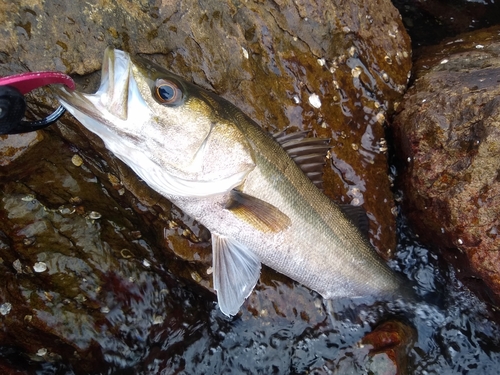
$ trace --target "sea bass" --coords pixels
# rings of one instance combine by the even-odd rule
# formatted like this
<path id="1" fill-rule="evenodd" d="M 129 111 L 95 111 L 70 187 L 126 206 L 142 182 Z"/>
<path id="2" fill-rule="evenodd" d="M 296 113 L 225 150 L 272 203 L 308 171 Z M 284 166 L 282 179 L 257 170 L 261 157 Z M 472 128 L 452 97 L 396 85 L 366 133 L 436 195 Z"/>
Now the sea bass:
<path id="1" fill-rule="evenodd" d="M 132 57 L 122 51 L 108 48 L 105 52 L 100 89 L 93 95 L 56 87 L 55 92 L 61 102 L 86 128 L 99 136 L 111 152 L 129 166 L 151 187 L 210 230 L 213 250 L 213 281 L 221 311 L 228 316 L 235 315 L 258 281 L 262 263 L 319 293 L 326 299 L 375 295 L 391 295 L 399 290 L 400 280 L 375 252 L 366 238 L 341 208 L 324 195 L 304 173 L 315 174 L 313 166 L 323 163 L 324 142 L 306 139 L 299 135 L 280 135 L 275 137 L 265 132 L 252 120 L 228 101 L 196 86 L 155 64 L 139 57 Z"/>

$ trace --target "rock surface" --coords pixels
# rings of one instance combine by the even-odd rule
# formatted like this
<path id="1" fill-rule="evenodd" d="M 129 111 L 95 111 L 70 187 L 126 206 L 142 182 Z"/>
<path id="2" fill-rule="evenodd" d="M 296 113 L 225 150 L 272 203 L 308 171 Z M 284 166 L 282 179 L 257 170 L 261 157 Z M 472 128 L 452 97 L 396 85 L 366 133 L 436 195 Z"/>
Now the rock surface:
<path id="1" fill-rule="evenodd" d="M 398 160 L 402 164 L 401 187 L 404 193 L 404 206 L 406 214 L 424 243 L 441 248 L 449 261 L 459 269 L 458 277 L 464 279 L 487 300 L 493 300 L 498 305 L 500 301 L 500 167 L 500 62 L 498 58 L 500 51 L 500 27 L 495 27 L 450 39 L 437 46 L 429 48 L 415 64 L 415 83 L 408 92 L 394 123 L 395 144 L 399 145 Z M 489 288 L 489 297 L 478 279 L 483 281 Z"/>
<path id="2" fill-rule="evenodd" d="M 407 325 L 398 321 L 386 321 L 364 337 L 361 343 L 364 345 L 371 345 L 370 354 L 373 358 L 372 367 L 372 371 L 377 374 L 382 375 L 404 375 L 408 373 L 408 355 L 409 349 L 417 339 L 415 331 Z"/>
<path id="3" fill-rule="evenodd" d="M 1 170 L 0 217 L 0 272 L 2 279 L 0 286 L 0 308 L 3 312 L 1 317 L 0 342 L 25 353 L 24 361 L 41 362 L 60 362 L 74 365 L 78 374 L 96 373 L 104 362 L 120 367 L 133 365 L 148 352 L 147 338 L 173 331 L 186 336 L 191 334 L 189 327 L 195 327 L 199 310 L 208 314 L 213 297 L 206 291 L 201 299 L 194 282 L 189 287 L 184 280 L 189 279 L 190 268 L 187 264 L 177 265 L 176 258 L 167 259 L 157 244 L 147 238 L 154 238 L 146 225 L 155 215 L 127 192 L 122 195 L 107 179 L 105 184 L 92 172 L 87 161 L 79 162 L 74 148 L 55 136 L 45 136 L 34 146 Z M 169 212 L 170 205 L 157 197 L 156 210 Z M 5 145 L 16 136 L 10 136 L 2 141 Z M 161 226 L 152 225 L 150 230 L 162 230 Z M 180 270 L 174 278 L 170 270 Z"/>
<path id="4" fill-rule="evenodd" d="M 195 358 L 209 369 L 224 369 L 211 345 L 236 350 L 231 337 L 223 338 L 224 319 L 207 321 L 214 308 L 210 286 L 211 251 L 208 232 L 138 180 L 131 170 L 105 150 L 101 141 L 67 115 L 57 125 L 22 140 L 16 136 L 2 137 L 0 172 L 0 274 L 0 304 L 7 313 L 1 316 L 0 342 L 7 347 L 16 347 L 24 361 L 61 363 L 60 372 L 67 366 L 77 373 L 99 372 L 105 366 L 116 369 L 128 368 L 133 373 L 144 370 L 142 364 L 152 371 L 168 368 L 172 371 L 196 367 Z M 325 193 L 336 200 L 365 206 L 371 220 L 371 242 L 387 258 L 395 244 L 395 220 L 387 168 L 383 123 L 406 88 L 411 62 L 410 42 L 390 1 L 313 4 L 306 2 L 249 3 L 236 1 L 226 2 L 170 2 L 90 1 L 84 2 L 22 1 L 0 3 L 0 76 L 28 70 L 58 70 L 73 74 L 81 89 L 92 92 L 98 83 L 102 52 L 109 45 L 145 56 L 231 101 L 267 129 L 310 130 L 314 136 L 332 138 L 331 156 L 325 167 Z M 242 353 L 248 353 L 256 339 L 267 341 L 275 333 L 277 357 L 254 368 L 262 373 L 285 369 L 280 346 L 290 340 L 280 336 L 280 327 L 292 325 L 297 341 L 306 328 L 319 337 L 324 313 L 316 294 L 265 268 L 261 283 L 243 310 L 244 319 L 260 318 L 253 323 L 257 328 L 238 338 Z M 43 116 L 54 104 L 46 93 L 34 92 L 30 97 L 31 116 Z M 156 361 L 155 352 L 163 351 L 163 362 Z M 14 373 L 17 362 L 9 359 L 3 366 L 11 365 Z M 297 368 L 309 369 L 296 357 Z"/>
<path id="5" fill-rule="evenodd" d="M 411 63 L 410 42 L 395 8 L 387 0 L 377 5 L 351 2 L 347 8 L 342 1 L 322 4 L 303 2 L 246 3 L 237 1 L 221 2 L 206 2 L 204 7 L 190 2 L 103 2 L 93 1 L 72 5 L 62 2 L 20 2 L 1 5 L 0 20 L 3 43 L 0 47 L 0 75 L 7 75 L 27 68 L 31 70 L 56 69 L 71 74 L 85 75 L 99 70 L 104 49 L 108 45 L 149 56 L 161 65 L 230 100 L 268 130 L 286 128 L 311 130 L 315 136 L 332 138 L 331 162 L 325 169 L 325 192 L 335 200 L 358 205 L 363 203 L 371 219 L 372 242 L 379 251 L 387 256 L 395 246 L 393 206 L 387 178 L 384 132 L 383 126 L 386 114 L 400 98 L 406 86 Z M 95 88 L 95 76 L 80 83 L 90 91 Z M 53 22 L 53 16 L 64 15 L 58 22 Z M 39 94 L 33 104 L 40 104 L 41 99 Z"/>

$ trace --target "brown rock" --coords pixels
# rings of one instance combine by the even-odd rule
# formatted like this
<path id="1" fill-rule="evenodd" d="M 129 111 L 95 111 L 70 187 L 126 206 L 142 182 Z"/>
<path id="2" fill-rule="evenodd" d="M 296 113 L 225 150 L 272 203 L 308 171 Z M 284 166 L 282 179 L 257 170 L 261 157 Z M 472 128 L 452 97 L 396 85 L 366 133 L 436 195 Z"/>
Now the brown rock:
<path id="1" fill-rule="evenodd" d="M 98 83 L 100 66 L 103 52 L 108 45 L 148 56 L 165 67 L 230 100 L 267 129 L 306 129 L 316 136 L 331 138 L 333 147 L 325 171 L 325 192 L 335 200 L 364 205 L 370 215 L 372 243 L 386 256 L 395 245 L 395 228 L 392 197 L 388 183 L 383 121 L 405 89 L 411 64 L 410 44 L 397 13 L 389 1 L 349 3 L 269 2 L 209 1 L 202 4 L 192 1 L 170 2 L 91 1 L 83 2 L 23 1 L 0 3 L 0 74 L 4 76 L 28 70 L 58 70 L 73 74 L 81 89 L 93 91 Z M 13 307 L 1 322 L 0 343 L 18 348 L 23 357 L 33 360 L 68 364 L 79 374 L 134 366 L 146 357 L 151 365 L 157 362 L 156 351 L 181 353 L 193 342 L 191 336 L 207 318 L 214 296 L 196 286 L 210 287 L 211 250 L 207 231 L 141 182 L 131 170 L 105 150 L 102 143 L 67 114 L 60 122 L 43 132 L 43 138 L 0 170 L 0 274 L 9 282 L 0 284 L 0 304 L 10 303 Z M 248 304 L 247 318 L 264 311 L 272 319 L 300 320 L 314 327 L 322 317 L 316 294 L 285 279 L 281 289 L 272 282 L 281 277 L 266 269 L 263 284 Z M 42 117 L 55 105 L 46 93 L 36 93 L 29 97 L 30 116 Z M 173 364 L 167 359 L 157 366 L 175 371 L 183 370 L 183 359 Z M 147 354 L 146 337 L 160 347 Z"/>
<path id="2" fill-rule="evenodd" d="M 167 68 L 223 96 L 235 104 L 267 129 L 281 129 L 288 127 L 311 130 L 315 136 L 332 138 L 331 162 L 325 168 L 325 192 L 335 200 L 364 205 L 371 220 L 372 243 L 387 257 L 395 246 L 395 228 L 390 187 L 386 175 L 387 167 L 383 126 L 385 117 L 405 89 L 411 62 L 410 43 L 396 10 L 387 0 L 374 4 L 350 2 L 348 8 L 341 2 L 311 4 L 304 2 L 243 3 L 238 1 L 208 2 L 202 7 L 196 1 L 143 3 L 90 1 L 82 3 L 39 2 L 3 4 L 0 21 L 4 43 L 0 47 L 4 57 L 0 66 L 0 75 L 13 74 L 25 66 L 31 70 L 56 69 L 71 73 L 86 74 L 99 70 L 104 48 L 110 44 L 133 53 L 145 54 Z M 95 80 L 86 78 L 81 84 L 91 91 L 95 85 Z M 321 106 L 312 101 L 317 96 Z"/>
<path id="3" fill-rule="evenodd" d="M 128 192 L 120 195 L 108 178 L 105 162 L 100 159 L 91 160 L 82 150 L 83 164 L 78 166 L 73 163 L 76 148 L 66 144 L 51 132 L 46 132 L 42 140 L 8 165 L 0 169 L 0 273 L 2 281 L 0 285 L 0 342 L 19 351 L 24 361 L 65 363 L 73 366 L 78 374 L 97 373 L 103 366 L 122 361 L 124 354 L 146 337 L 160 331 L 185 331 L 177 325 L 188 321 L 197 314 L 207 315 L 212 297 L 207 291 L 202 299 L 192 294 L 197 288 L 193 280 L 187 289 L 185 283 L 192 279 L 192 274 L 201 274 L 209 278 L 205 271 L 210 264 L 202 261 L 190 265 L 166 254 L 165 245 L 155 233 L 162 233 L 165 222 L 162 217 L 171 216 L 169 203 L 158 197 L 154 205 L 147 208 Z M 209 244 L 187 244 L 182 246 L 192 246 L 192 253 L 210 253 Z M 162 270 L 165 263 L 176 274 L 176 278 Z M 142 345 L 137 354 L 147 352 L 146 346 Z M 135 337 L 127 337 L 126 332 L 136 332 Z M 185 314 L 181 319 L 177 316 L 181 310 Z M 132 356 L 128 359 L 133 362 L 137 359 Z"/>
<path id="4" fill-rule="evenodd" d="M 403 164 L 401 180 L 406 214 L 423 241 L 430 245 L 444 250 L 448 260 L 457 265 L 459 278 L 482 279 L 494 294 L 496 302 L 500 302 L 500 200 L 500 90 L 499 84 L 500 64 L 498 57 L 500 50 L 499 27 L 458 36 L 438 46 L 424 50 L 423 57 L 416 62 L 415 83 L 406 96 L 400 112 L 394 121 L 395 143 L 399 145 L 398 160 Z"/>
<path id="5" fill-rule="evenodd" d="M 374 359 L 374 365 L 378 366 L 378 371 L 373 372 L 382 375 L 403 375 L 407 373 L 408 363 L 408 353 L 416 339 L 416 332 L 408 326 L 398 321 L 388 321 L 383 323 L 374 330 L 365 336 L 361 341 L 363 345 L 371 345 L 370 354 Z M 384 357 L 390 359 L 393 366 L 387 364 L 383 362 Z"/>
<path id="6" fill-rule="evenodd" d="M 43 139 L 43 133 L 39 132 L 32 132 L 18 135 L 0 135 L 0 167 L 6 166 L 29 150 L 33 146 Z"/>

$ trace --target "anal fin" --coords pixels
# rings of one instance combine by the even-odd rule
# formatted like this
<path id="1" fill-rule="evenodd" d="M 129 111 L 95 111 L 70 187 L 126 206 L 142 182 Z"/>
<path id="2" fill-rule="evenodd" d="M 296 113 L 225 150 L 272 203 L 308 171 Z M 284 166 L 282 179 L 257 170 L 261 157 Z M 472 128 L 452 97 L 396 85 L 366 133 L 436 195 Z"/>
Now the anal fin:
<path id="1" fill-rule="evenodd" d="M 230 316 L 237 314 L 245 299 L 250 295 L 260 276 L 261 263 L 257 256 L 243 245 L 228 237 L 212 233 L 213 263 L 213 279 L 214 289 L 216 290 L 220 309 L 225 315 Z"/>

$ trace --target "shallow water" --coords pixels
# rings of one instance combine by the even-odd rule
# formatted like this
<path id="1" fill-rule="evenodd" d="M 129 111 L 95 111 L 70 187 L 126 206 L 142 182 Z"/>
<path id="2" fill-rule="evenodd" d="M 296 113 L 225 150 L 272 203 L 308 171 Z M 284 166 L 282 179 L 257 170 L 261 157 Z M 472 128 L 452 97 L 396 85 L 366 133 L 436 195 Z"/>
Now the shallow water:
<path id="1" fill-rule="evenodd" d="M 433 295 L 432 299 L 439 303 L 439 307 L 423 303 L 416 306 L 415 315 L 411 321 L 418 331 L 418 340 L 410 354 L 413 363 L 412 372 L 419 374 L 497 374 L 500 361 L 500 333 L 498 324 L 490 320 L 489 313 L 485 304 L 480 301 L 459 282 L 451 268 L 446 273 L 439 269 L 437 257 L 424 248 L 412 237 L 404 223 L 400 223 L 400 243 L 397 256 L 397 265 L 405 270 L 405 274 L 419 283 L 419 292 Z"/>
<path id="2" fill-rule="evenodd" d="M 388 320 L 401 322 L 417 332 L 408 336 L 407 357 L 406 374 L 496 374 L 500 363 L 500 327 L 489 319 L 487 308 L 458 281 L 451 270 L 446 272 L 440 270 L 438 259 L 416 241 L 401 218 L 399 224 L 399 245 L 396 258 L 390 265 L 401 271 L 418 285 L 416 301 L 377 302 L 366 300 L 345 300 L 325 302 L 313 292 L 297 284 L 275 281 L 274 286 L 259 284 L 240 316 L 230 319 L 221 314 L 216 305 L 202 297 L 188 286 L 176 285 L 168 271 L 159 271 L 160 276 L 136 280 L 137 289 L 129 291 L 137 297 L 123 302 L 129 306 L 113 309 L 107 314 L 110 334 L 104 335 L 99 343 L 105 359 L 100 373 L 105 374 L 335 374 L 393 374 L 395 367 L 385 354 L 370 355 L 371 346 L 359 344 L 363 337 L 381 323 Z M 32 374 L 74 374 L 76 370 L 61 364 L 31 362 Z M 11 348 L 2 348 L 0 355 L 16 362 L 16 351 Z M 154 317 L 162 315 L 162 308 L 166 313 L 165 320 L 150 324 Z M 289 293 L 294 295 L 294 306 L 286 305 Z M 110 296 L 109 306 L 116 304 L 117 296 Z"/>
<path id="3" fill-rule="evenodd" d="M 214 307 L 207 320 L 199 326 L 199 337 L 181 353 L 171 356 L 165 351 L 160 350 L 155 364 L 151 363 L 142 370 L 144 374 L 153 374 L 162 369 L 164 374 L 178 373 L 165 367 L 165 361 L 174 364 L 184 363 L 181 373 L 192 374 L 234 373 L 249 374 L 284 374 L 319 373 L 358 374 L 385 373 L 384 369 L 391 371 L 391 364 L 384 360 L 383 356 L 369 356 L 369 347 L 359 344 L 364 335 L 372 330 L 372 326 L 391 318 L 405 322 L 416 330 L 415 344 L 408 352 L 408 373 L 423 374 L 495 374 L 500 363 L 500 335 L 499 326 L 490 320 L 485 306 L 456 279 L 452 271 L 443 274 L 438 267 L 438 259 L 416 241 L 409 233 L 404 221 L 400 219 L 399 228 L 400 243 L 396 259 L 391 266 L 403 271 L 409 279 L 417 281 L 419 295 L 430 302 L 397 302 L 371 304 L 348 301 L 321 302 L 318 297 L 315 307 L 316 312 L 306 319 L 291 320 L 271 314 L 264 316 L 254 316 L 244 309 L 242 316 L 231 321 L 223 316 Z M 285 293 L 285 285 L 277 285 Z M 261 294 L 266 292 L 261 289 L 257 292 Z M 316 324 L 310 325 L 315 318 Z"/>

